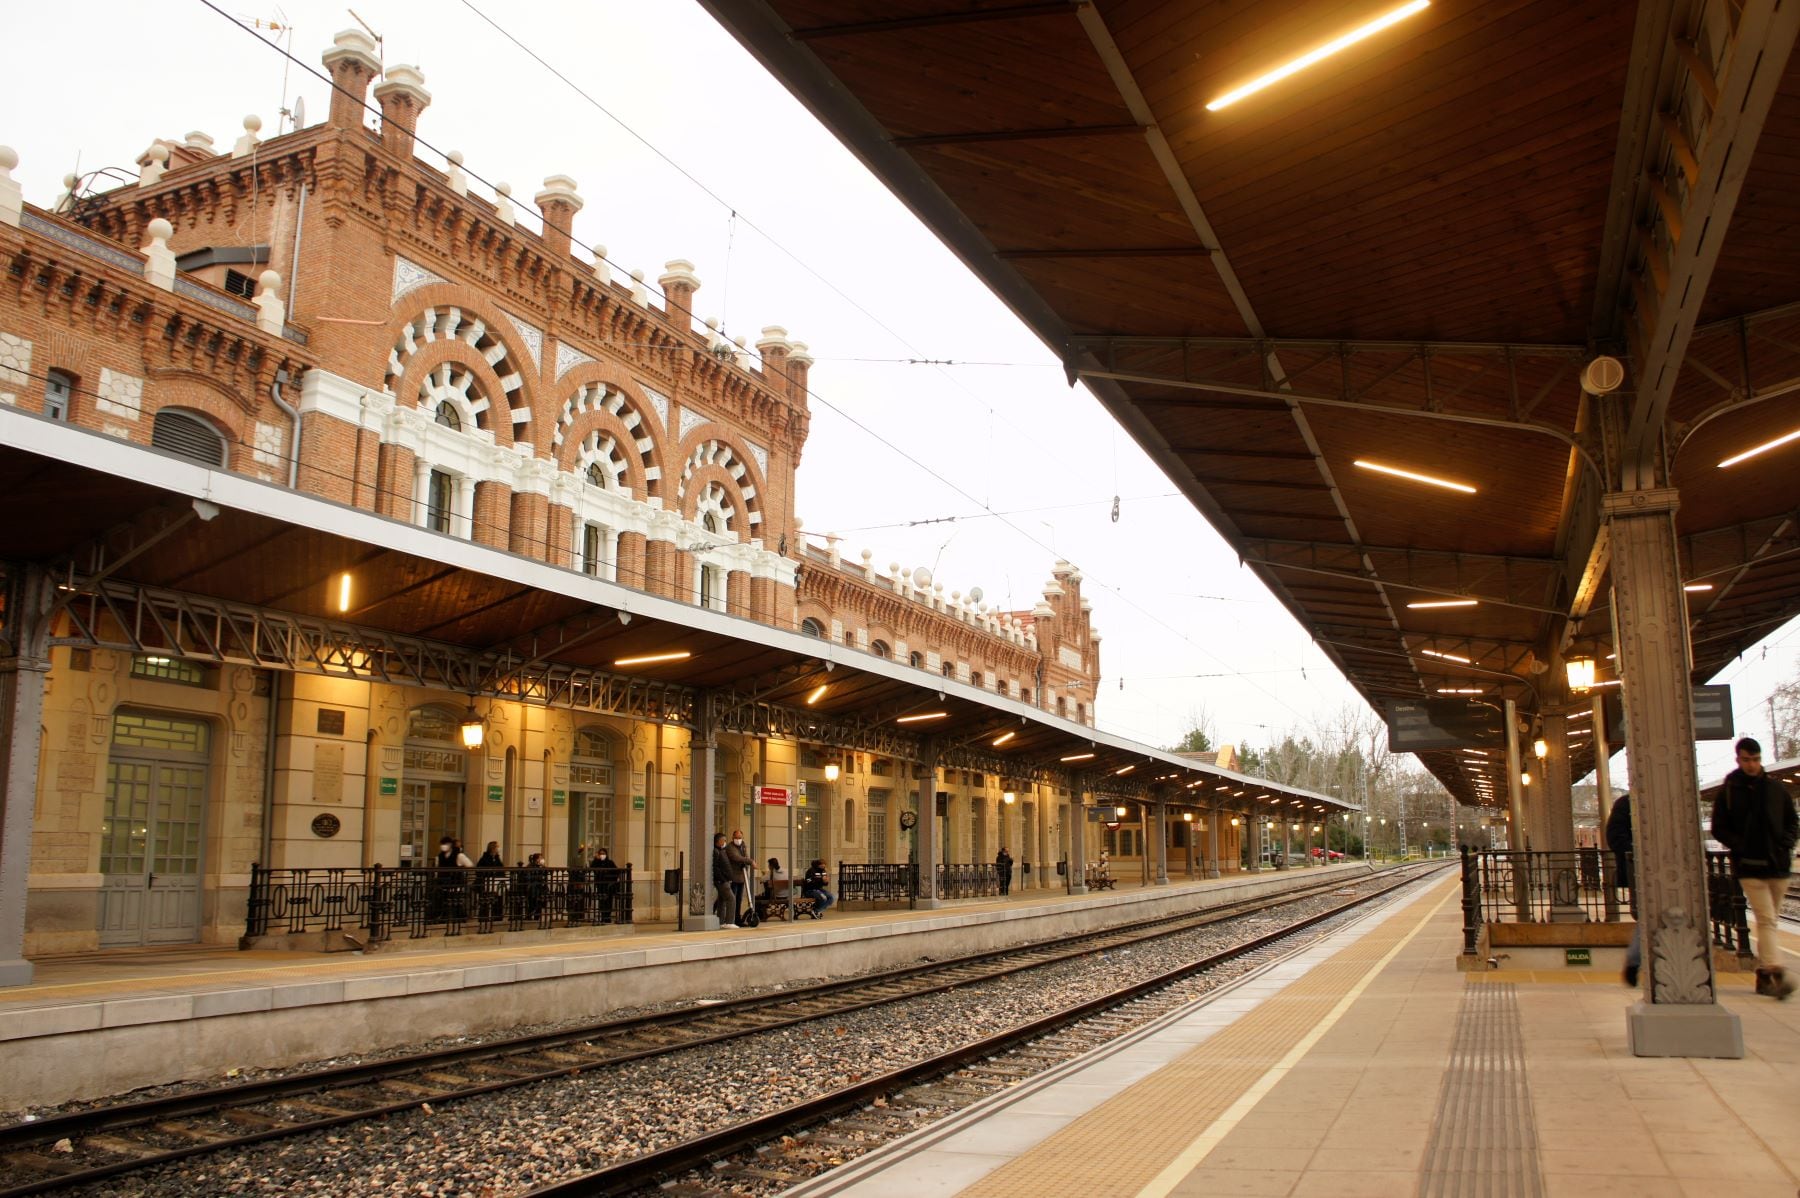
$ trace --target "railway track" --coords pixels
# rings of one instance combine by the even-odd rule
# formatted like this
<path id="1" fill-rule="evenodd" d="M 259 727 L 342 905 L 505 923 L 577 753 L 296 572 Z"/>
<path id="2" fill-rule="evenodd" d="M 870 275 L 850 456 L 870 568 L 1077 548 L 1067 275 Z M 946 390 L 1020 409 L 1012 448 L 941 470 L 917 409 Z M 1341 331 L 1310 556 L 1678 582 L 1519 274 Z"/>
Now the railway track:
<path id="1" fill-rule="evenodd" d="M 954 989 L 1271 910 L 1373 880 L 1366 876 L 1353 881 L 1340 877 L 1301 890 L 1183 917 L 1157 919 L 1077 937 L 923 964 L 877 974 L 533 1035 L 83 1110 L 0 1128 L 1 1198 L 43 1193 L 134 1173 L 171 1162 L 337 1128 L 403 1112 L 693 1049 Z M 640 1167 L 664 1177 L 685 1167 L 679 1154 Z M 1357 904 L 1351 902 L 1292 926 L 1302 928 Z M 755 1138 L 765 1121 L 757 1120 L 732 1131 Z M 1374 879 L 1416 876 L 1417 868 L 1376 875 Z M 1212 963 L 1241 954 L 1246 949 L 1219 955 Z M 1392 890 L 1388 885 L 1358 903 Z M 936 1070 L 956 1067 L 939 1059 Z M 606 1188 L 568 1192 L 620 1192 Z"/>
<path id="2" fill-rule="evenodd" d="M 1007 1087 L 1106 1041 L 1162 1011 L 1108 1027 L 1111 1013 L 1227 963 L 1255 955 L 1286 955 L 1272 950 L 1297 933 L 1383 898 L 1437 871 L 1440 867 L 1401 867 L 1392 884 L 1149 979 L 1139 981 L 992 1036 L 985 1037 L 846 1088 L 809 1098 L 633 1159 L 531 1190 L 531 1198 L 589 1198 L 657 1191 L 685 1197 L 781 1191 L 855 1155 Z M 827 1123 L 821 1136 L 796 1136 L 795 1131 Z M 1192 998 L 1183 995 L 1163 1005 L 1169 1008 L 1186 1004 Z M 1059 1035 L 1076 1041 L 1066 1048 L 1053 1043 Z M 1101 1026 L 1082 1034 L 1082 1026 L 1098 1020 Z"/>

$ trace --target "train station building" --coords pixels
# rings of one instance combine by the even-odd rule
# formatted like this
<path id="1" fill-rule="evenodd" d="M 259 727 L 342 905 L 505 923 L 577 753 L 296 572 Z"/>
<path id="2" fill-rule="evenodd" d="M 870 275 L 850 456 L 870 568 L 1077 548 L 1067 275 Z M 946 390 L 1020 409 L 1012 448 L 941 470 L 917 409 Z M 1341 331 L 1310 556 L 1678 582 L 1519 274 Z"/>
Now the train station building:
<path id="1" fill-rule="evenodd" d="M 536 231 L 505 188 L 481 198 L 456 156 L 439 170 L 414 153 L 432 98 L 418 69 L 378 63 L 366 36 L 350 31 L 322 56 L 338 89 L 325 120 L 266 140 L 254 118 L 230 146 L 199 132 L 149 140 L 135 185 L 27 204 L 0 158 L 0 425 L 4 425 L 6 683 L 5 978 L 26 977 L 25 956 L 114 946 L 235 941 L 244 934 L 253 870 L 387 869 L 431 863 L 444 836 L 515 865 L 540 852 L 551 866 L 583 866 L 600 846 L 634 869 L 639 918 L 672 915 L 661 871 L 706 858 L 710 830 L 745 826 L 760 855 L 836 863 L 988 863 L 1006 846 L 1025 890 L 1080 886 L 1083 861 L 1122 847 L 1146 878 L 1255 868 L 1244 834 L 1308 842 L 1339 804 L 1161 755 L 1093 731 L 1103 646 L 1078 569 L 1048 562 L 1039 600 L 1013 612 L 910 567 L 807 538 L 795 513 L 794 475 L 807 441 L 809 347 L 773 324 L 750 346 L 697 319 L 701 280 L 693 263 L 672 259 L 651 283 L 571 241 L 579 185 L 553 174 L 533 196 Z M 917 733 L 934 735 L 934 785 L 923 785 Z M 253 205 L 265 237 L 248 246 L 235 231 Z M 921 785 L 938 806 L 913 844 Z"/>

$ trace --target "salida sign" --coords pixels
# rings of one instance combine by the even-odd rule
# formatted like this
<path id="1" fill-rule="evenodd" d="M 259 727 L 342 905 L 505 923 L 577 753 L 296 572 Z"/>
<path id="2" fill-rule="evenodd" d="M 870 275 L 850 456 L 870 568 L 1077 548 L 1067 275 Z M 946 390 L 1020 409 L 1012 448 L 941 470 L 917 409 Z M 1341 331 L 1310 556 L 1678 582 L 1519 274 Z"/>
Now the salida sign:
<path id="1" fill-rule="evenodd" d="M 769 805 L 790 806 L 792 799 L 792 792 L 790 788 L 777 786 L 761 786 L 756 788 L 756 797 L 758 804 Z"/>

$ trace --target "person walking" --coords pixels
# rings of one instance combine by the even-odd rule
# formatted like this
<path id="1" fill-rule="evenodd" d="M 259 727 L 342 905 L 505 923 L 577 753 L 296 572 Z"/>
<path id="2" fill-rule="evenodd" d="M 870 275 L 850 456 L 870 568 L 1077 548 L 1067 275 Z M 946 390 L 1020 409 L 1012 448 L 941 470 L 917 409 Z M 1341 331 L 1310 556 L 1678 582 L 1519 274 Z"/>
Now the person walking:
<path id="1" fill-rule="evenodd" d="M 1784 1001 L 1795 990 L 1795 983 L 1787 978 L 1782 961 L 1779 925 L 1780 906 L 1789 884 L 1796 841 L 1800 839 L 1800 812 L 1785 787 L 1762 770 L 1760 742 L 1746 736 L 1735 744 L 1737 768 L 1727 776 L 1713 804 L 1711 834 L 1729 849 L 1733 871 L 1754 917 L 1757 958 L 1756 993 Z"/>
<path id="2" fill-rule="evenodd" d="M 995 859 L 1000 895 L 1005 896 L 1010 893 L 1013 869 L 1013 857 L 1003 844 L 999 849 Z"/>
<path id="3" fill-rule="evenodd" d="M 732 929 L 737 927 L 733 885 L 733 871 L 727 851 L 727 838 L 723 832 L 715 834 L 711 874 L 712 883 L 715 889 L 714 911 L 721 929 Z"/>
<path id="4" fill-rule="evenodd" d="M 1627 948 L 1622 976 L 1623 985 L 1634 988 L 1638 985 L 1642 958 L 1642 924 L 1636 921 L 1636 891 L 1634 877 L 1634 834 L 1629 793 L 1616 799 L 1609 813 L 1605 829 L 1607 843 L 1615 858 L 1615 883 L 1626 887 L 1634 920 L 1632 936 Z"/>

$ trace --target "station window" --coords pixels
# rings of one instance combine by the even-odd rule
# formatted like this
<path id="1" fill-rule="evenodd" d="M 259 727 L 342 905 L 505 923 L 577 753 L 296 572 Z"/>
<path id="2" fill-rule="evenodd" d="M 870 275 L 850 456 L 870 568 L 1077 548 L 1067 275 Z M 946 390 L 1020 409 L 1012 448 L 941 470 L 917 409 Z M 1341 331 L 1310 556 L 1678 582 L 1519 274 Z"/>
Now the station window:
<path id="1" fill-rule="evenodd" d="M 721 611 L 725 610 L 725 596 L 724 573 L 718 566 L 702 565 L 698 568 L 698 604 L 708 610 Z"/>
<path id="2" fill-rule="evenodd" d="M 955 662 L 945 660 L 941 666 L 941 672 L 944 677 L 954 677 L 956 672 Z"/>
<path id="3" fill-rule="evenodd" d="M 426 526 L 434 532 L 450 533 L 454 490 L 454 478 L 447 472 L 433 469 L 429 474 L 426 510 Z"/>
<path id="4" fill-rule="evenodd" d="M 877 639 L 871 642 L 870 651 L 873 655 L 883 659 L 888 659 L 892 657 L 892 651 L 888 643 L 882 640 Z"/>
<path id="5" fill-rule="evenodd" d="M 447 401 L 442 401 L 438 405 L 434 413 L 435 423 L 454 431 L 461 431 L 461 419 L 454 405 Z"/>
<path id="6" fill-rule="evenodd" d="M 817 620 L 809 617 L 801 622 L 800 631 L 802 635 L 821 639 L 825 639 L 826 634 L 823 625 Z"/>
<path id="7" fill-rule="evenodd" d="M 226 462 L 225 438 L 201 417 L 179 410 L 165 409 L 156 414 L 153 424 L 151 443 L 153 447 L 210 466 L 224 466 Z"/>
<path id="8" fill-rule="evenodd" d="M 981 672 L 977 671 L 971 673 L 970 684 L 977 688 L 984 688 L 984 677 Z"/>
<path id="9" fill-rule="evenodd" d="M 131 677 L 178 683 L 191 686 L 206 686 L 206 669 L 192 662 L 163 655 L 147 654 L 134 657 L 131 670 Z"/>
<path id="10" fill-rule="evenodd" d="M 922 653 L 915 651 L 909 654 L 909 664 L 915 668 L 924 668 L 925 664 L 925 660 Z"/>
<path id="11" fill-rule="evenodd" d="M 613 536 L 611 530 L 597 523 L 584 521 L 580 526 L 579 563 L 582 572 L 593 577 L 610 579 L 614 577 L 612 556 Z"/>
<path id="12" fill-rule="evenodd" d="M 72 398 L 75 382 L 74 377 L 64 371 L 52 369 L 46 374 L 44 413 L 49 418 L 67 422 L 72 405 Z"/>

